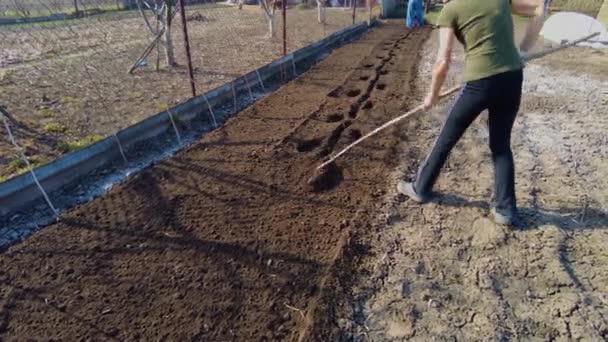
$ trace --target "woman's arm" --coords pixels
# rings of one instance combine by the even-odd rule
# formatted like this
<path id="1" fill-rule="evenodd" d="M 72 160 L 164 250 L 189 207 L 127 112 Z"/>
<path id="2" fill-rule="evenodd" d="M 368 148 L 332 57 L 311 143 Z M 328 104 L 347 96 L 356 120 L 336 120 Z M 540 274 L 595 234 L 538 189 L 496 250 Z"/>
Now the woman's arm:
<path id="1" fill-rule="evenodd" d="M 512 0 L 512 9 L 513 13 L 527 17 L 531 17 L 527 27 L 525 35 L 520 45 L 520 51 L 526 52 L 533 47 L 537 40 L 540 32 L 541 31 L 550 0 Z"/>
<path id="2" fill-rule="evenodd" d="M 445 81 L 450 65 L 452 57 L 452 53 L 456 38 L 454 34 L 453 28 L 443 27 L 439 29 L 440 41 L 440 45 L 436 62 L 433 69 L 431 87 L 427 96 L 424 102 L 425 109 L 428 110 L 436 103 L 439 96 L 439 93 Z"/>

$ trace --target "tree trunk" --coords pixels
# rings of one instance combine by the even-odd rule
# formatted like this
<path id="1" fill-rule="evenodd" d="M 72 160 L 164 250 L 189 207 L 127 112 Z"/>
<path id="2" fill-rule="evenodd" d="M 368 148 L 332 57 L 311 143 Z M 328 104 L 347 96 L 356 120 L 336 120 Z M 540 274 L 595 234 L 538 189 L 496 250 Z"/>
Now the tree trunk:
<path id="1" fill-rule="evenodd" d="M 263 10 L 269 26 L 269 34 L 270 38 L 274 38 L 275 36 L 275 31 L 274 14 L 275 10 L 274 3 L 269 0 L 260 0 L 260 6 L 261 6 Z"/>
<path id="2" fill-rule="evenodd" d="M 275 22 L 273 16 L 267 16 L 267 18 L 269 26 L 269 34 L 271 38 L 274 38 L 275 36 Z"/>
<path id="3" fill-rule="evenodd" d="M 172 4 L 170 0 L 166 2 L 166 8 L 164 16 L 163 14 L 163 19 L 165 26 L 165 33 L 164 31 L 165 39 L 165 43 L 166 61 L 167 65 L 171 67 L 176 65 L 174 54 L 174 48 L 172 40 Z"/>
<path id="4" fill-rule="evenodd" d="M 317 0 L 318 14 L 318 22 L 321 24 L 325 23 L 326 19 L 325 12 L 325 7 L 324 0 Z"/>
<path id="5" fill-rule="evenodd" d="M 73 0 L 73 3 L 75 12 L 74 12 L 76 16 L 79 16 L 80 11 L 79 8 L 78 4 L 78 0 Z"/>

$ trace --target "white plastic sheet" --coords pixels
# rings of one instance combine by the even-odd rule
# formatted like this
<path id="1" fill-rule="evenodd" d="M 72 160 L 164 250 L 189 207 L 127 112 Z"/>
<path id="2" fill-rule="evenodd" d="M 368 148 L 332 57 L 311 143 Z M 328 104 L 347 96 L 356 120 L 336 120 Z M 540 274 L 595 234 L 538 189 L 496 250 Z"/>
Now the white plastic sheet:
<path id="1" fill-rule="evenodd" d="M 546 39 L 554 43 L 561 43 L 565 41 L 571 41 L 596 32 L 600 32 L 600 35 L 587 42 L 580 43 L 579 45 L 597 48 L 608 48 L 608 32 L 605 26 L 597 20 L 589 16 L 583 14 L 572 12 L 561 12 L 551 16 L 545 23 L 541 31 L 541 35 Z"/>

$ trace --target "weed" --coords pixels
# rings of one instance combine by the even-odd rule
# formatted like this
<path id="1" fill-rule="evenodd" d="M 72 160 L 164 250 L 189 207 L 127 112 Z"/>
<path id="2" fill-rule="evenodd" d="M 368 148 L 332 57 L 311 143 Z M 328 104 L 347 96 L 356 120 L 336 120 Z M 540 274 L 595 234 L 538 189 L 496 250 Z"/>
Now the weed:
<path id="1" fill-rule="evenodd" d="M 23 168 L 25 168 L 27 165 L 25 161 L 21 158 L 20 157 L 16 157 L 9 162 L 9 169 L 13 170 L 17 170 Z"/>
<path id="2" fill-rule="evenodd" d="M 154 107 L 156 110 L 163 111 L 167 110 L 169 107 L 169 105 L 167 104 L 157 104 L 155 105 L 154 106 Z"/>
<path id="3" fill-rule="evenodd" d="M 53 110 L 46 108 L 35 109 L 35 114 L 43 118 L 50 118 L 54 117 L 55 113 Z"/>
<path id="4" fill-rule="evenodd" d="M 74 141 L 60 141 L 56 144 L 55 148 L 63 153 L 67 153 L 79 150 L 92 144 L 104 138 L 100 135 L 91 135 L 82 139 Z"/>
<path id="5" fill-rule="evenodd" d="M 16 157 L 9 162 L 9 167 L 8 171 L 12 174 L 8 176 L 0 176 L 0 182 L 6 181 L 13 175 L 19 175 L 29 171 L 27 164 L 23 159 Z M 47 159 L 37 159 L 35 156 L 30 159 L 30 165 L 33 169 L 38 167 L 47 163 Z"/>
<path id="6" fill-rule="evenodd" d="M 144 93 L 140 91 L 131 91 L 127 94 L 130 99 L 136 98 L 140 98 L 144 96 Z"/>
<path id="7" fill-rule="evenodd" d="M 66 131 L 68 129 L 63 125 L 59 123 L 53 122 L 45 125 L 44 124 L 43 130 L 48 133 L 62 133 Z"/>

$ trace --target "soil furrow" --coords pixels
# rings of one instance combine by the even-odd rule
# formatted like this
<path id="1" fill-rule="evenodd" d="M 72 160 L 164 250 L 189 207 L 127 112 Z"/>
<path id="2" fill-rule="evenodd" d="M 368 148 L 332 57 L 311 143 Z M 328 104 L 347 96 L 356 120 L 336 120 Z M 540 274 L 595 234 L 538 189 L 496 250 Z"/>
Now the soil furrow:
<path id="1" fill-rule="evenodd" d="M 66 212 L 59 223 L 47 227 L 0 254 L 0 282 L 16 289 L 2 292 L 2 303 L 10 303 L 10 313 L 3 316 L 1 338 L 23 340 L 27 338 L 69 340 L 89 339 L 150 340 L 154 339 L 216 341 L 291 340 L 309 336 L 314 340 L 334 311 L 331 299 L 336 283 L 335 270 L 342 265 L 334 263 L 350 250 L 350 235 L 369 226 L 377 200 L 387 186 L 387 178 L 394 162 L 389 148 L 399 139 L 389 133 L 357 148 L 337 164 L 342 176 L 334 190 L 311 194 L 305 183 L 320 160 L 319 151 L 331 152 L 386 121 L 400 109 L 400 97 L 394 93 L 407 93 L 413 76 L 409 71 L 417 61 L 416 51 L 428 34 L 427 29 L 410 33 L 399 23 L 380 27 L 354 43 L 342 47 L 301 77 L 251 106 L 184 151 L 136 175 L 109 191 L 106 195 Z M 397 61 L 394 65 L 377 59 L 386 43 L 405 42 L 413 47 L 406 52 L 385 57 Z M 357 119 L 347 117 L 352 104 L 357 104 Z M 383 82 L 384 91 L 365 82 Z M 281 137 L 288 137 L 285 143 L 270 149 Z M 323 332 L 329 341 L 334 334 L 331 330 Z M 374 74 L 373 66 L 384 65 L 382 70 Z M 339 97 L 327 96 L 338 88 Z M 369 100 L 376 105 L 364 109 Z"/>

